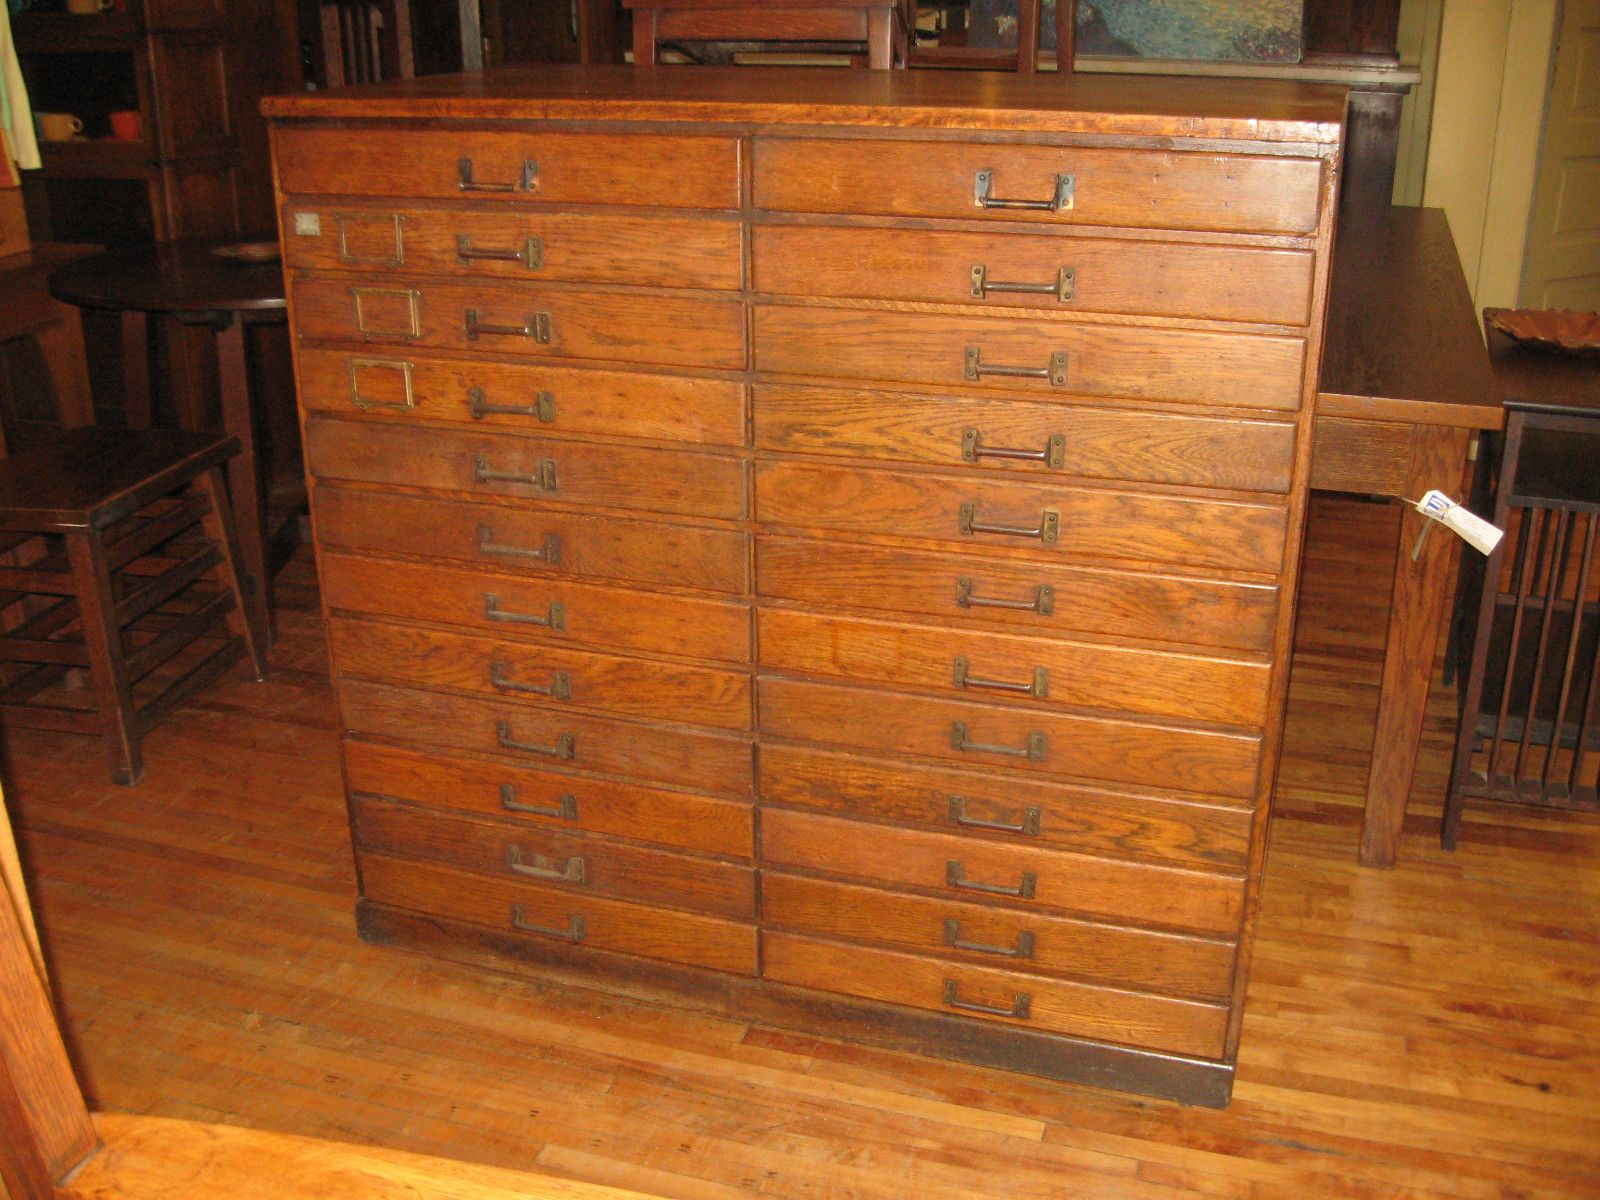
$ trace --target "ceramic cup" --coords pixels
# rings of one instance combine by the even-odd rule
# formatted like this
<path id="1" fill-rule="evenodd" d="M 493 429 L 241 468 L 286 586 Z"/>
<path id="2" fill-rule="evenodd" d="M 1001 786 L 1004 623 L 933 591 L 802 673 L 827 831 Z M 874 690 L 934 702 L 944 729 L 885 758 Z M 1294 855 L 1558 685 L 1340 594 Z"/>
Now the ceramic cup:
<path id="1" fill-rule="evenodd" d="M 66 7 L 69 13 L 80 15 L 96 14 L 111 11 L 114 6 L 114 0 L 67 0 Z"/>
<path id="2" fill-rule="evenodd" d="M 84 129 L 83 123 L 77 116 L 67 113 L 37 112 L 35 118 L 40 138 L 48 142 L 58 142 L 70 140 Z"/>
<path id="3" fill-rule="evenodd" d="M 118 110 L 110 112 L 109 118 L 112 137 L 117 140 L 130 141 L 139 141 L 142 137 L 142 118 L 139 110 Z"/>

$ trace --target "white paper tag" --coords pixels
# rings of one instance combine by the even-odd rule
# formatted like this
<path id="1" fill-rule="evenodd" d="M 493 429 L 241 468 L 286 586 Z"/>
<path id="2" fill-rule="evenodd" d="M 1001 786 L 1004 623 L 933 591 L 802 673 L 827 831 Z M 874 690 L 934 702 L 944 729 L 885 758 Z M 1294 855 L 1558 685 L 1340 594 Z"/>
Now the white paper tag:
<path id="1" fill-rule="evenodd" d="M 298 236 L 318 237 L 321 233 L 320 224 L 320 214 L 315 212 L 297 211 L 293 213 L 294 232 Z"/>
<path id="2" fill-rule="evenodd" d="M 1415 505 L 1416 510 L 1424 516 L 1440 522 L 1485 555 L 1491 554 L 1503 537 L 1503 531 L 1465 508 L 1439 490 L 1430 490 Z"/>

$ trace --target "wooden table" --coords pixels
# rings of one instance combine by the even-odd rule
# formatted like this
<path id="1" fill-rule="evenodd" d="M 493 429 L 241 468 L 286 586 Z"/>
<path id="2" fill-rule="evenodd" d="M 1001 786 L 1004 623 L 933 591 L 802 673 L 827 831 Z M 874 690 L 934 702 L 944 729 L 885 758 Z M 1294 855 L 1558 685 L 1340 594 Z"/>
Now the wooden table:
<path id="1" fill-rule="evenodd" d="M 1468 484 L 1469 452 L 1479 431 L 1501 428 L 1505 416 L 1451 233 L 1441 209 L 1386 207 L 1349 209 L 1341 215 L 1334 258 L 1327 335 L 1317 402 L 1311 487 L 1415 500 L 1434 487 L 1462 500 Z M 1418 750 L 1437 644 L 1451 594 L 1453 537 L 1439 532 L 1425 540 L 1416 559 L 1411 554 L 1425 520 L 1408 505 L 1398 537 L 1394 586 L 1360 848 L 1363 865 L 1392 867 Z"/>
<path id="2" fill-rule="evenodd" d="M 50 293 L 59 300 L 79 307 L 119 311 L 122 325 L 124 407 L 130 427 L 147 429 L 152 423 L 148 321 L 151 314 L 168 314 L 184 324 L 210 329 L 215 337 L 221 427 L 238 438 L 242 451 L 229 464 L 229 488 L 244 568 L 266 593 L 270 628 L 271 612 L 265 475 L 257 453 L 256 420 L 249 381 L 244 326 L 251 323 L 283 323 L 286 319 L 285 289 L 280 261 L 254 262 L 217 254 L 217 249 L 241 244 L 238 238 L 173 242 L 103 254 L 60 268 L 50 278 Z M 210 413 L 192 398 L 178 405 L 177 422 L 184 429 L 199 430 L 211 423 Z"/>

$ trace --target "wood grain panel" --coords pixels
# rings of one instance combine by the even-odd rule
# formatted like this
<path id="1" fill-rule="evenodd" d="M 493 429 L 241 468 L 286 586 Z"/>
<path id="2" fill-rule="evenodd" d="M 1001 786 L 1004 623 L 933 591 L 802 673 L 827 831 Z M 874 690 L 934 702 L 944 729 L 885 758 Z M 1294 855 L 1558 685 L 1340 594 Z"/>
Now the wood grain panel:
<path id="1" fill-rule="evenodd" d="M 1039 976 L 944 962 L 920 956 L 812 940 L 774 932 L 763 935 L 763 976 L 783 982 L 938 1011 L 958 1011 L 944 1001 L 950 982 L 956 985 L 956 1000 L 1009 1010 L 1020 995 L 1028 997 L 1028 1015 L 1021 1021 L 993 1014 L 962 1013 L 980 1021 L 1001 1021 L 1183 1054 L 1217 1057 L 1223 1053 L 1227 1007 L 1102 988 Z"/>
<path id="2" fill-rule="evenodd" d="M 1241 870 L 1248 858 L 1251 820 L 1247 809 L 1215 803 L 1195 803 L 1168 795 L 1099 789 L 998 775 L 986 770 L 965 770 L 906 763 L 849 752 L 769 742 L 758 747 L 758 784 L 763 803 L 810 808 L 898 825 L 920 826 L 982 840 L 1072 850 L 1094 855 Z"/>
<path id="3" fill-rule="evenodd" d="M 1290 485 L 1295 429 L 1293 423 L 1233 417 L 1221 418 L 974 395 L 921 395 L 852 388 L 761 384 L 754 391 L 755 445 L 772 451 L 841 455 L 878 460 L 961 467 L 1052 479 L 1055 475 L 1285 493 Z M 983 454 L 993 448 L 1048 452 L 1053 437 L 1060 440 L 1059 463 L 1006 459 Z"/>
<path id="4" fill-rule="evenodd" d="M 345 720 L 351 731 L 408 742 L 497 755 L 532 766 L 568 767 L 658 783 L 681 784 L 732 795 L 747 795 L 751 787 L 749 741 L 704 731 L 617 722 L 582 714 L 556 712 L 512 701 L 477 700 L 347 679 L 338 689 Z"/>
<path id="5" fill-rule="evenodd" d="M 731 662 L 749 661 L 750 611 L 745 605 L 577 583 L 564 579 L 540 579 L 487 573 L 481 569 L 432 567 L 325 552 L 321 560 L 323 590 L 329 609 L 429 622 L 447 622 L 494 633 L 498 637 L 553 644 L 565 643 L 619 651 L 639 651 Z M 561 628 L 494 618 L 490 613 L 552 620 L 558 605 Z"/>
<path id="6" fill-rule="evenodd" d="M 753 306 L 755 367 L 764 372 L 826 378 L 881 380 L 968 390 L 1001 389 L 1046 399 L 1088 396 L 1199 403 L 1292 411 L 1301 406 L 1305 344 L 1300 338 L 1091 324 L 1058 320 L 859 311 L 760 304 Z M 1065 383 L 1057 388 L 1045 379 L 1019 379 L 990 373 L 974 381 L 966 376 L 968 349 L 976 349 L 983 365 L 1044 370 L 1058 352 L 1067 355 Z"/>
<path id="7" fill-rule="evenodd" d="M 1314 426 L 1310 486 L 1321 489 L 1403 497 L 1410 477 L 1416 431 L 1413 426 L 1397 423 L 1326 417 L 1318 420 Z"/>
<path id="8" fill-rule="evenodd" d="M 559 436 L 631 437 L 706 445 L 740 446 L 744 439 L 743 387 L 735 382 L 584 368 L 437 357 L 411 352 L 333 350 L 302 346 L 297 354 L 300 403 L 307 410 L 423 424 L 447 421 Z"/>
<path id="9" fill-rule="evenodd" d="M 523 825 L 583 830 L 747 860 L 754 854 L 754 814 L 749 802 L 537 768 L 521 767 L 430 751 L 412 750 L 349 738 L 344 743 L 345 783 L 352 794 L 390 797 L 481 816 L 497 817 Z"/>
<path id="10" fill-rule="evenodd" d="M 738 206 L 737 143 L 731 138 L 618 133 L 573 133 L 540 129 L 458 131 L 439 129 L 382 130 L 300 126 L 279 128 L 274 134 L 279 193 L 337 194 L 449 199 L 471 198 L 490 204 L 606 204 L 655 207 L 733 208 Z M 470 159 L 473 183 L 514 186 L 506 190 L 463 191 L 461 159 Z M 538 164 L 528 187 L 521 186 L 528 161 Z"/>
<path id="11" fill-rule="evenodd" d="M 438 275 L 528 281 L 596 282 L 646 286 L 739 290 L 741 235 L 737 221 L 664 214 L 617 215 L 551 211 L 534 208 L 494 212 L 426 208 L 403 202 L 385 207 L 349 206 L 284 209 L 284 262 L 291 270 L 352 271 L 392 268 Z M 316 234 L 300 234 L 292 215 L 309 211 L 318 215 Z"/>
<path id="12" fill-rule="evenodd" d="M 536 703 L 559 709 L 574 708 L 631 718 L 736 730 L 751 727 L 751 685 L 748 675 L 654 660 L 588 652 L 335 617 L 329 620 L 329 642 L 335 670 L 339 675 L 420 687 L 437 687 Z"/>
<path id="13" fill-rule="evenodd" d="M 1240 878 L 1143 863 L 1107 859 L 918 830 L 894 829 L 810 813 L 768 808 L 761 813 L 760 852 L 764 863 L 847 877 L 880 885 L 916 888 L 948 898 L 1014 910 L 1067 912 L 1124 923 L 1147 925 L 1234 937 L 1243 909 L 1244 882 Z M 1016 889 L 1028 873 L 1034 878 L 1033 897 L 1006 896 L 949 883 L 952 862 L 958 865 L 963 883 Z"/>
<path id="14" fill-rule="evenodd" d="M 1214 1000 L 1225 998 L 1231 986 L 1235 945 L 1231 941 L 1121 927 L 1036 913 L 1021 914 L 981 905 L 925 897 L 767 870 L 762 877 L 762 915 L 764 927 L 821 938 L 887 946 L 930 955 L 949 961 L 1014 968 L 1032 973 L 1073 976 L 1118 986 Z M 952 945 L 952 941 L 985 947 L 977 950 Z"/>
<path id="15" fill-rule="evenodd" d="M 1266 719 L 1268 664 L 1095 643 L 946 628 L 765 608 L 756 616 L 761 669 L 890 684 L 1034 708 L 1086 708 L 1256 727 Z M 986 681 L 1036 689 L 1031 693 L 983 686 Z"/>
<path id="16" fill-rule="evenodd" d="M 1020 481 L 1009 477 L 941 476 L 788 461 L 758 462 L 754 481 L 756 518 L 767 525 L 840 529 L 849 532 L 998 546 L 1040 554 L 1103 560 L 1120 559 L 1274 573 L 1282 566 L 1287 513 L 1281 504 L 1260 504 Z M 983 524 L 1018 530 L 1041 530 L 1047 513 L 1059 519 L 1053 538 L 981 530 Z M 971 532 L 963 532 L 962 511 L 972 505 Z"/>
<path id="17" fill-rule="evenodd" d="M 758 727 L 763 735 L 854 747 L 871 752 L 908 755 L 1033 774 L 1169 787 L 1211 795 L 1247 798 L 1255 794 L 1261 744 L 1258 736 L 1047 712 L 804 682 L 763 675 L 758 681 Z M 1032 738 L 1041 741 L 1037 756 L 1023 756 Z M 983 748 L 958 748 L 958 740 Z M 964 737 L 955 733 L 956 724 L 964 725 Z"/>
<path id="18" fill-rule="evenodd" d="M 568 358 L 737 370 L 745 366 L 744 309 L 738 302 L 663 295 L 645 296 L 494 284 L 412 283 L 375 277 L 359 283 L 348 279 L 296 276 L 291 281 L 298 333 L 302 338 L 366 342 L 378 345 L 418 345 L 458 351 L 471 350 L 539 358 Z M 472 313 L 477 313 L 477 334 L 473 334 Z"/>
<path id="19" fill-rule="evenodd" d="M 761 596 L 817 606 L 925 614 L 957 627 L 999 625 L 1041 632 L 1072 631 L 1148 638 L 1259 651 L 1270 649 L 1278 603 L 1277 589 L 1271 585 L 1234 583 L 1170 574 L 1073 567 L 971 554 L 941 554 L 762 535 L 757 544 L 757 587 Z M 1018 609 L 979 606 L 986 600 L 1030 606 Z M 1036 611 L 1043 587 L 1048 589 L 1049 612 Z M 970 600 L 964 606 L 962 580 L 970 586 Z"/>
<path id="20" fill-rule="evenodd" d="M 547 829 L 518 828 L 375 800 L 356 800 L 352 809 L 352 831 L 359 851 L 417 859 L 510 880 L 528 878 L 584 896 L 597 895 L 751 921 L 755 915 L 755 872 L 749 867 L 625 844 L 579 833 Z"/>
<path id="21" fill-rule="evenodd" d="M 837 140 L 759 137 L 754 144 L 754 197 L 758 208 L 804 212 L 861 212 L 911 216 L 1021 220 L 1056 225 L 1089 224 L 1251 232 L 1311 233 L 1316 227 L 1322 166 L 1316 159 L 1082 147 Z M 1072 205 L 1058 212 L 982 208 L 975 201 L 975 176 L 982 171 L 991 171 L 993 198 L 1049 201 L 1056 196 L 1058 175 L 1073 176 Z"/>
<path id="22" fill-rule="evenodd" d="M 315 499 L 316 528 L 322 545 L 357 550 L 455 559 L 497 571 L 542 576 L 588 577 L 735 593 L 746 590 L 748 536 L 742 531 L 672 524 L 623 516 L 600 516 L 539 508 L 348 490 L 331 486 L 318 486 Z"/>
<path id="23" fill-rule="evenodd" d="M 610 505 L 657 513 L 738 519 L 745 515 L 745 472 L 743 462 L 732 457 L 641 447 L 622 450 L 608 445 L 473 431 L 424 430 L 354 421 L 312 419 L 305 425 L 305 453 L 309 470 L 319 478 L 401 486 L 422 487 L 578 505 Z"/>
<path id="24" fill-rule="evenodd" d="M 902 229 L 783 226 L 756 226 L 751 230 L 755 290 L 779 295 L 922 301 L 1089 312 L 1304 325 L 1309 317 L 1313 256 L 1309 251 L 1072 236 L 1056 237 L 920 231 L 912 238 Z M 1018 283 L 1057 288 L 1056 294 L 991 291 L 995 283 Z M 1071 299 L 1061 299 L 1060 271 L 1072 271 Z M 985 286 L 974 296 L 973 269 L 983 267 Z"/>
<path id="25" fill-rule="evenodd" d="M 529 932 L 532 925 L 558 932 L 552 940 L 570 941 L 573 917 L 582 919 L 581 946 L 748 975 L 756 971 L 756 931 L 754 925 L 594 896 L 576 897 L 562 889 L 530 883 L 496 880 L 445 868 L 366 853 L 360 859 L 363 897 L 382 903 L 467 921 L 509 933 L 521 931 L 529 937 L 547 938 L 553 935 Z"/>

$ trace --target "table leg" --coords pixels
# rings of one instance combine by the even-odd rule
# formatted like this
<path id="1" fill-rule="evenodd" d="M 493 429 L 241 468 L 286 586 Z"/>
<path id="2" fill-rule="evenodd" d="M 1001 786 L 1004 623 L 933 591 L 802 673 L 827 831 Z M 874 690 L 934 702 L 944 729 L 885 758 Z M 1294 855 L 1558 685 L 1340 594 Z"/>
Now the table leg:
<path id="1" fill-rule="evenodd" d="M 60 320 L 40 328 L 35 334 L 40 350 L 45 359 L 54 389 L 63 428 L 73 428 L 96 423 L 87 372 L 85 347 L 80 312 L 75 306 L 57 303 L 55 307 Z"/>
<path id="2" fill-rule="evenodd" d="M 267 546 L 267 512 L 265 479 L 258 460 L 242 323 L 235 318 L 216 333 L 220 407 L 223 430 L 238 437 L 242 451 L 228 463 L 228 483 L 242 563 L 266 601 L 269 643 L 275 636 Z"/>
<path id="3" fill-rule="evenodd" d="M 1408 504 L 1401 525 L 1376 727 L 1361 838 L 1359 861 L 1366 866 L 1393 867 L 1418 750 L 1439 637 L 1448 604 L 1452 575 L 1449 569 L 1454 536 L 1441 528 L 1431 532 L 1414 561 L 1411 552 L 1427 520 Z M 1454 494 L 1460 488 L 1471 430 L 1418 425 L 1407 484 L 1409 498 L 1415 500 L 1434 487 Z"/>
<path id="4" fill-rule="evenodd" d="M 143 430 L 151 428 L 153 423 L 150 371 L 148 315 L 142 311 L 128 309 L 121 312 L 122 372 L 124 414 L 127 427 Z"/>

